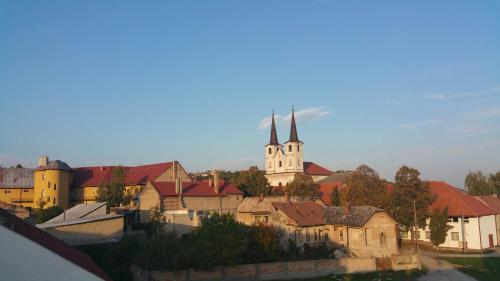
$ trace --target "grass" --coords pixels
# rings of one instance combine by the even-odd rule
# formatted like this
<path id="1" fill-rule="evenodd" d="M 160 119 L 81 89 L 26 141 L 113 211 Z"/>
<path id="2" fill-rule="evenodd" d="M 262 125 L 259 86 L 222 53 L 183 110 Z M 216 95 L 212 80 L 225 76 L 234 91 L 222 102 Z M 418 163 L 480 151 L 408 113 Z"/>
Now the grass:
<path id="1" fill-rule="evenodd" d="M 500 280 L 500 257 L 440 257 L 440 259 L 445 260 L 453 264 L 457 265 L 457 269 L 468 275 L 474 277 L 478 280 L 483 280 L 487 281 Z"/>
<path id="2" fill-rule="evenodd" d="M 304 281 L 371 281 L 375 280 L 386 281 L 411 281 L 416 280 L 423 275 L 424 275 L 428 272 L 424 268 L 424 270 L 398 271 L 397 272 L 393 271 L 374 272 L 368 273 L 347 274 L 343 275 L 330 275 L 322 277 L 315 278 L 309 279 L 298 279 Z"/>

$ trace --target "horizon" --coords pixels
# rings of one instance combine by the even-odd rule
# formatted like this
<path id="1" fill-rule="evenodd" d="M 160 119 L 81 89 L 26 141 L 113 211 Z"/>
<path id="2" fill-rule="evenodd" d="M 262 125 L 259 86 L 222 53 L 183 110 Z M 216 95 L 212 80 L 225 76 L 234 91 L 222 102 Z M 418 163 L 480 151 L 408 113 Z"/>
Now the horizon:
<path id="1" fill-rule="evenodd" d="M 423 180 L 445 181 L 462 189 L 468 171 L 497 172 L 500 168 L 500 30 L 500 1 L 475 2 L 463 1 L 401 3 L 388 1 L 360 4 L 331 1 L 259 1 L 235 4 L 230 1 L 204 2 L 151 2 L 141 5 L 130 1 L 18 2 L 0 1 L 0 165 L 34 167 L 42 154 L 68 163 L 71 167 L 150 164 L 178 160 L 190 173 L 216 169 L 241 170 L 255 165 L 262 169 L 264 162 L 264 145 L 268 143 L 271 112 L 275 111 L 279 143 L 288 140 L 291 108 L 295 108 L 299 140 L 304 141 L 304 161 L 314 162 L 330 170 L 353 170 L 363 163 L 372 167 L 385 179 L 392 181 L 398 168 L 404 164 L 418 169 Z"/>

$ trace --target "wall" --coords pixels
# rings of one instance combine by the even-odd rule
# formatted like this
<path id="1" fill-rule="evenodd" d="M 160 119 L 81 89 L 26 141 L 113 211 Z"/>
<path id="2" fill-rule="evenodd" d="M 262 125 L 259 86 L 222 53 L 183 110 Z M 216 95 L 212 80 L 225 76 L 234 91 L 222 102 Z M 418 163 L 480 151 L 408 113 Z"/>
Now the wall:
<path id="1" fill-rule="evenodd" d="M 500 214 L 497 214 L 495 217 L 496 222 L 497 236 L 497 246 L 500 246 Z"/>
<path id="2" fill-rule="evenodd" d="M 384 212 L 380 212 L 374 214 L 365 224 L 361 229 L 363 240 L 364 240 L 359 247 L 352 246 L 350 245 L 351 250 L 357 252 L 357 256 L 367 256 L 386 257 L 394 254 L 398 254 L 398 233 L 396 221 Z M 382 244 L 381 238 L 382 232 L 384 237 Z"/>
<path id="3" fill-rule="evenodd" d="M 0 188 L 0 201 L 5 202 L 24 207 L 28 207 L 33 208 L 34 188 Z"/>
<path id="4" fill-rule="evenodd" d="M 496 231 L 495 220 L 495 216 L 493 215 L 488 215 L 490 216 L 485 216 L 479 217 L 479 221 L 481 236 L 481 245 L 483 249 L 488 248 L 490 248 L 488 235 L 492 235 L 493 237 L 493 246 L 497 240 Z"/>
<path id="5" fill-rule="evenodd" d="M 58 281 L 73 280 L 86 280 L 90 281 L 102 279 L 40 245 L 16 233 L 5 227 L 0 226 L 0 252 L 2 253 L 0 256 L 0 279 L 7 278 L 18 280 Z"/>
<path id="6" fill-rule="evenodd" d="M 280 182 L 282 186 L 285 187 L 287 183 L 292 182 L 295 176 L 295 173 L 281 173 L 279 174 L 266 174 L 265 176 L 271 186 L 279 186 L 279 184 Z"/>
<path id="7" fill-rule="evenodd" d="M 173 171 L 173 165 L 153 181 L 157 182 L 174 182 Z M 177 177 L 181 179 L 183 182 L 187 182 L 191 181 L 187 172 L 178 161 L 177 164 Z"/>
<path id="8" fill-rule="evenodd" d="M 239 204 L 240 204 L 243 199 L 243 195 L 229 194 L 230 195 L 220 196 L 194 197 L 182 196 L 182 208 L 190 209 L 195 210 L 206 210 L 215 211 L 219 212 L 221 209 L 223 213 L 235 213 Z"/>
<path id="9" fill-rule="evenodd" d="M 123 216 L 110 219 L 102 220 L 84 223 L 75 224 L 42 229 L 43 230 L 61 240 L 71 245 L 90 244 L 95 243 L 110 242 L 119 240 L 123 236 L 124 220 Z"/>
<path id="10" fill-rule="evenodd" d="M 149 181 L 144 188 L 142 190 L 139 197 L 139 211 L 140 221 L 141 223 L 145 222 L 149 222 L 150 209 L 154 207 L 161 207 L 160 204 L 160 196 L 156 189 L 154 187 Z"/>
<path id="11" fill-rule="evenodd" d="M 46 202 L 45 208 L 53 206 L 58 206 L 64 209 L 68 209 L 69 205 L 69 189 L 72 175 L 70 171 L 54 170 L 47 170 L 43 171 L 35 171 L 34 180 L 34 207 L 39 208 L 41 207 L 38 202 L 42 197 L 44 191 L 46 196 L 42 199 Z M 55 205 L 54 202 L 54 197 L 55 199 Z"/>

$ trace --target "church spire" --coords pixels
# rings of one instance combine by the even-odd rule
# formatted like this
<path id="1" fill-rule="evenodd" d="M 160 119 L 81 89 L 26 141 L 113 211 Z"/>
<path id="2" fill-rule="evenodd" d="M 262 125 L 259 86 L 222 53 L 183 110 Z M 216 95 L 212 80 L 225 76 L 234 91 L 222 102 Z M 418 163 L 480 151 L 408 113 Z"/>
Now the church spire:
<path id="1" fill-rule="evenodd" d="M 276 131 L 275 121 L 274 116 L 274 112 L 273 110 L 272 117 L 271 131 L 270 140 L 270 145 L 279 145 L 278 139 Z"/>
<path id="2" fill-rule="evenodd" d="M 294 114 L 294 108 L 292 108 L 292 112 L 291 123 L 290 137 L 289 142 L 299 142 L 296 125 Z"/>

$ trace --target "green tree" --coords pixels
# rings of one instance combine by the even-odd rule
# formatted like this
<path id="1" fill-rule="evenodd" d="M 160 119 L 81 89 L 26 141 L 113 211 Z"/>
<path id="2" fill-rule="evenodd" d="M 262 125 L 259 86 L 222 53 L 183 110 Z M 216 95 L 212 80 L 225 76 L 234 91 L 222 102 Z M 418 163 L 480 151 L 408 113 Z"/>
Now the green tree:
<path id="1" fill-rule="evenodd" d="M 301 198 L 314 199 L 319 197 L 320 193 L 319 186 L 314 183 L 312 177 L 307 175 L 297 173 L 299 174 L 295 174 L 294 180 L 288 184 L 287 183 L 286 190 L 290 196 L 297 196 Z"/>
<path id="2" fill-rule="evenodd" d="M 45 209 L 40 209 L 37 214 L 36 219 L 36 220 L 38 224 L 43 223 L 63 213 L 63 209 L 61 207 L 57 206 L 53 206 Z"/>
<path id="3" fill-rule="evenodd" d="M 449 230 L 453 227 L 448 225 L 448 209 L 446 206 L 442 211 L 438 208 L 434 210 L 430 220 L 429 226 L 430 232 L 430 239 L 433 245 L 434 249 L 437 250 L 439 245 L 445 242 L 448 230 Z"/>
<path id="4" fill-rule="evenodd" d="M 125 189 L 125 179 L 126 173 L 124 168 L 119 166 L 113 170 L 113 174 L 111 180 L 103 183 L 99 186 L 96 198 L 97 201 L 107 203 L 107 208 L 116 207 L 121 205 L 119 204 L 126 204 L 130 203 L 130 194 L 126 194 Z"/>
<path id="5" fill-rule="evenodd" d="M 465 188 L 469 194 L 474 195 L 490 195 L 494 193 L 494 188 L 491 181 L 489 180 L 487 176 L 480 171 L 473 171 L 468 173 L 465 179 Z"/>
<path id="6" fill-rule="evenodd" d="M 148 236 L 158 236 L 162 231 L 163 224 L 165 223 L 166 219 L 165 217 L 158 206 L 156 206 L 150 209 L 150 221 L 148 224 Z"/>
<path id="7" fill-rule="evenodd" d="M 405 231 L 409 231 L 414 224 L 414 203 L 415 201 L 417 220 L 417 226 L 421 228 L 426 227 L 426 220 L 429 216 L 428 211 L 430 205 L 434 202 L 435 198 L 431 193 L 426 182 L 423 182 L 420 178 L 420 173 L 415 169 L 403 165 L 397 172 L 395 178 L 395 184 L 391 195 L 390 210 L 391 216 L 397 220 L 404 232 Z"/>
<path id="8" fill-rule="evenodd" d="M 232 182 L 234 184 L 239 187 L 240 190 L 247 196 L 257 196 L 262 195 L 267 196 L 271 194 L 271 189 L 267 180 L 265 176 L 265 172 L 259 169 L 255 166 L 251 166 L 248 170 L 244 171 L 240 171 L 235 177 Z"/>
<path id="9" fill-rule="evenodd" d="M 346 191 L 345 199 L 349 202 L 342 202 L 343 205 L 348 204 L 352 206 L 373 206 L 386 209 L 389 201 L 388 194 L 384 181 L 380 179 L 378 173 L 373 169 L 366 165 L 361 165 L 345 179 Z"/>
<path id="10" fill-rule="evenodd" d="M 330 194 L 331 204 L 333 206 L 340 206 L 341 204 L 341 200 L 339 191 L 337 187 L 334 187 L 331 192 Z"/>
<path id="11" fill-rule="evenodd" d="M 254 262 L 269 262 L 277 260 L 284 255 L 284 250 L 280 243 L 282 236 L 282 232 L 277 228 L 273 226 L 262 224 L 256 224 L 249 227 L 249 242 L 248 249 L 246 254 L 247 258 L 247 261 Z"/>

